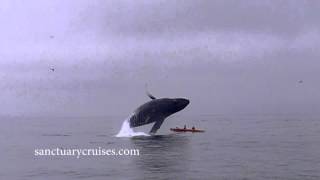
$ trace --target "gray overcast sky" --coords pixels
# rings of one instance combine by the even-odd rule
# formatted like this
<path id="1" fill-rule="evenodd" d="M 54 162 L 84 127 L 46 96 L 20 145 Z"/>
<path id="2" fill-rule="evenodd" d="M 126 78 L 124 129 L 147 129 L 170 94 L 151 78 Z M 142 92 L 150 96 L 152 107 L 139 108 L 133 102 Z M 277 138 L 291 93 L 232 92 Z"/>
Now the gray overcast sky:
<path id="1" fill-rule="evenodd" d="M 47 1 L 35 0 L 26 1 L 18 0 L 1 0 L 0 7 L 0 83 L 2 108 L 0 114 L 27 115 L 43 115 L 47 114 L 58 115 L 127 115 L 142 103 L 148 100 L 144 93 L 144 87 L 147 82 L 150 90 L 156 97 L 188 97 L 192 102 L 185 112 L 198 114 L 217 113 L 316 113 L 320 107 L 320 86 L 318 78 L 320 74 L 320 11 L 320 1 L 304 1 L 300 0 L 272 1 L 195 1 L 191 0 L 177 1 L 136 1 L 74 0 L 70 1 L 56 0 Z M 49 67 L 53 67 L 57 70 L 51 73 Z"/>

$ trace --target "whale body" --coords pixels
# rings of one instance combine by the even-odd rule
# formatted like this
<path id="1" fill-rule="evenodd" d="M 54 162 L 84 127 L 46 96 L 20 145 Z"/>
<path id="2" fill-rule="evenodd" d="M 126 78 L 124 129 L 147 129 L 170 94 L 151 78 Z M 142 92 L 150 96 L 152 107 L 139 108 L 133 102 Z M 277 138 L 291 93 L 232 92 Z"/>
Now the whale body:
<path id="1" fill-rule="evenodd" d="M 133 114 L 130 118 L 129 123 L 130 121 L 130 127 L 136 127 L 144 125 L 155 122 L 155 123 L 150 131 L 151 134 L 155 134 L 162 124 L 167 117 L 175 113 L 180 111 L 186 107 L 190 102 L 188 99 L 182 98 L 162 98 L 158 99 L 148 93 L 148 95 L 151 99 L 151 101 L 147 102 L 136 109 Z"/>

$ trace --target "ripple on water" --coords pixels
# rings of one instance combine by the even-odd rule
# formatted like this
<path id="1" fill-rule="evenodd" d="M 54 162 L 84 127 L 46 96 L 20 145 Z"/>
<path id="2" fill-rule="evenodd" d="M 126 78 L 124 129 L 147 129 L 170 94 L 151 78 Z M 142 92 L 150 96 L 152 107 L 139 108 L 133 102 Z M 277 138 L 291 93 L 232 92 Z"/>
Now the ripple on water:
<path id="1" fill-rule="evenodd" d="M 46 136 L 55 137 L 67 137 L 72 135 L 70 134 L 62 134 L 58 133 L 55 133 L 51 134 L 42 134 L 42 136 Z"/>

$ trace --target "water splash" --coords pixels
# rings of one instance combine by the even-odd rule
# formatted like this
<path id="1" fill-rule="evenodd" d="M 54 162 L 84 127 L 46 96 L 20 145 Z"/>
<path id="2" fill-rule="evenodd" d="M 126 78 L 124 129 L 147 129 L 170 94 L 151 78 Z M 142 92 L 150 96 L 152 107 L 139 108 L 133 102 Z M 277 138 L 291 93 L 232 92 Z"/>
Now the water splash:
<path id="1" fill-rule="evenodd" d="M 123 123 L 120 130 L 116 136 L 117 137 L 127 137 L 142 136 L 150 136 L 150 135 L 143 132 L 134 132 L 134 131 L 130 126 L 130 125 L 129 121 L 130 117 L 126 119 Z"/>

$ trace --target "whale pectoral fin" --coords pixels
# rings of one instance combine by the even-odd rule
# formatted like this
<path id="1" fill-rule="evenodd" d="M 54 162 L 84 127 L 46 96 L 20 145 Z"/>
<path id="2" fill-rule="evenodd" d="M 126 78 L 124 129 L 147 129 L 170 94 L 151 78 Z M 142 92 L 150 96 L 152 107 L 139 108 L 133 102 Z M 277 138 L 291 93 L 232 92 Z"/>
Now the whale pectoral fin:
<path id="1" fill-rule="evenodd" d="M 146 92 L 148 97 L 153 100 L 157 98 L 155 97 L 147 91 L 148 92 Z"/>
<path id="2" fill-rule="evenodd" d="M 153 126 L 149 133 L 151 134 L 155 134 L 162 124 L 164 120 L 164 118 L 157 120 Z"/>
<path id="3" fill-rule="evenodd" d="M 147 96 L 153 100 L 157 98 L 155 97 L 150 93 L 149 94 L 148 87 L 147 88 L 148 84 L 145 84 L 145 87 Z"/>

